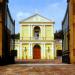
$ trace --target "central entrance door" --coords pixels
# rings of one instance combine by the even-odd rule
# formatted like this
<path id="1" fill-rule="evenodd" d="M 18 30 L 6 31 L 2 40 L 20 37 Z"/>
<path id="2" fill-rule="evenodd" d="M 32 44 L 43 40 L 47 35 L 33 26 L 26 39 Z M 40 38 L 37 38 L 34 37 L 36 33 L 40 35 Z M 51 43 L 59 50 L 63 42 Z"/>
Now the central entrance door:
<path id="1" fill-rule="evenodd" d="M 33 59 L 41 59 L 41 49 L 39 45 L 37 43 L 33 48 Z"/>

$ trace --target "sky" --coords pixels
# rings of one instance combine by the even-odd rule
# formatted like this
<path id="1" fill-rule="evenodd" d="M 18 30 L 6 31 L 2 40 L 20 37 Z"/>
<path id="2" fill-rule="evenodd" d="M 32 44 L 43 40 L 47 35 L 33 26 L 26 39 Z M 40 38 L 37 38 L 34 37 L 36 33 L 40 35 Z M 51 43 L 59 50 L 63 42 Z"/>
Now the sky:
<path id="1" fill-rule="evenodd" d="M 33 15 L 37 13 L 38 13 L 43 16 L 48 18 L 49 19 L 54 21 L 55 22 L 54 27 L 55 32 L 56 30 L 60 30 L 62 25 L 62 22 L 64 18 L 67 6 L 67 0 L 9 0 L 9 7 L 12 18 L 15 20 L 15 32 L 18 33 L 19 33 L 20 27 L 19 23 L 21 20 Z"/>

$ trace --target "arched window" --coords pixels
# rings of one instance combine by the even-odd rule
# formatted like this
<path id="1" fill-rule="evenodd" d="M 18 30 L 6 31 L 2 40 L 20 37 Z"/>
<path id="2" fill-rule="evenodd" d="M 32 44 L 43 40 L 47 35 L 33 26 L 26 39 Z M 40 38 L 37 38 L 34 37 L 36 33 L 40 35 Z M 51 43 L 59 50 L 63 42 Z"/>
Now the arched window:
<path id="1" fill-rule="evenodd" d="M 33 48 L 37 48 L 41 49 L 40 45 L 36 44 L 35 44 Z"/>
<path id="2" fill-rule="evenodd" d="M 39 39 L 40 29 L 40 28 L 41 27 L 38 26 L 34 27 L 34 37 L 35 39 Z"/>

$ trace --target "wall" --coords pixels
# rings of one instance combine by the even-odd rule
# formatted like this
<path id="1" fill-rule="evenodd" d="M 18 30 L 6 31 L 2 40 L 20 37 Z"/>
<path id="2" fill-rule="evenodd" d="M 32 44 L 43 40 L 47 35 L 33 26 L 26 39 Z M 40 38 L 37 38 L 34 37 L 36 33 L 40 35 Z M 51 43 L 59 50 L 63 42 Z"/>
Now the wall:
<path id="1" fill-rule="evenodd" d="M 20 33 L 20 38 L 24 40 L 29 40 L 30 39 L 29 36 L 30 38 L 29 33 L 29 26 L 21 26 Z"/>
<path id="2" fill-rule="evenodd" d="M 69 47 L 70 51 L 70 61 L 71 63 L 75 63 L 75 20 L 74 22 L 75 18 L 74 16 L 75 14 L 75 0 L 70 0 L 69 3 L 69 27 L 70 33 L 69 31 L 70 35 Z"/>
<path id="3" fill-rule="evenodd" d="M 52 34 L 54 34 L 53 25 L 49 26 L 51 25 L 47 26 L 46 26 L 45 30 L 46 36 L 46 40 L 53 40 L 54 39 L 54 35 Z"/>

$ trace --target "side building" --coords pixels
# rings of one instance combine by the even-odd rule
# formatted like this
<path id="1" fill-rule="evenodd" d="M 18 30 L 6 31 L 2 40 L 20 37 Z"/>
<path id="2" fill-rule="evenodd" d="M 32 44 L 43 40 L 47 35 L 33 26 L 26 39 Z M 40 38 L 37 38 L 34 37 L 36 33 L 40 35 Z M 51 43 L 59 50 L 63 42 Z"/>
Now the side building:
<path id="1" fill-rule="evenodd" d="M 62 42 L 63 40 L 62 45 L 63 46 L 62 49 L 63 47 L 62 52 L 62 62 L 65 63 L 70 63 L 69 52 L 69 24 L 68 20 L 69 22 L 69 18 L 68 5 L 67 8 L 65 16 L 63 21 L 62 24 L 63 37 Z"/>
<path id="2" fill-rule="evenodd" d="M 69 41 L 69 45 L 70 57 L 70 63 L 75 63 L 75 0 L 68 0 L 68 4 L 69 14 L 69 39 L 70 37 Z"/>
<path id="3" fill-rule="evenodd" d="M 63 62 L 74 64 L 75 62 L 75 0 L 67 0 L 67 6 L 68 4 L 66 15 L 62 24 L 64 24 L 62 26 L 64 38 L 63 39 Z"/>
<path id="4" fill-rule="evenodd" d="M 12 20 L 9 10 L 8 5 L 8 0 L 0 0 L 0 65 L 3 64 L 7 64 L 13 62 L 14 62 L 14 53 L 13 55 L 14 51 L 13 52 L 14 49 L 14 42 L 15 28 L 15 21 Z"/>

